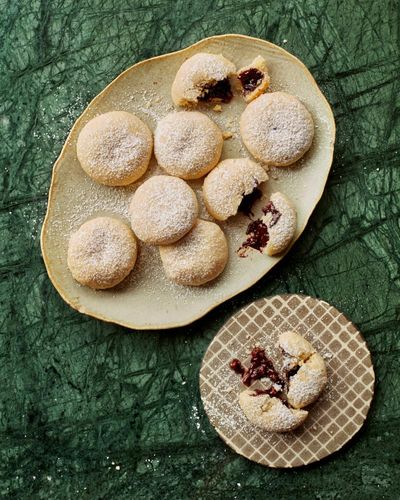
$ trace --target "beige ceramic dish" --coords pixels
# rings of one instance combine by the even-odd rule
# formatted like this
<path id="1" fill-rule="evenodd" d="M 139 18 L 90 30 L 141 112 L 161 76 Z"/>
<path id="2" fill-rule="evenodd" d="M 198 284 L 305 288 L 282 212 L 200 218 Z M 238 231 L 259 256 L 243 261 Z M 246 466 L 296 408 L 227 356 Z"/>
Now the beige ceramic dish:
<path id="1" fill-rule="evenodd" d="M 257 215 L 271 192 L 280 191 L 287 195 L 298 209 L 298 225 L 295 240 L 299 237 L 322 194 L 332 162 L 335 133 L 335 123 L 330 107 L 307 68 L 296 58 L 281 48 L 268 42 L 240 35 L 223 35 L 206 39 L 180 51 L 143 61 L 126 70 L 93 100 L 74 125 L 54 166 L 47 213 L 42 229 L 41 242 L 43 255 L 48 274 L 55 287 L 66 302 L 79 311 L 97 318 L 135 329 L 161 329 L 185 325 L 203 316 L 214 307 L 251 286 L 267 273 L 283 256 L 269 257 L 252 250 L 247 258 L 239 258 L 235 252 L 245 238 L 245 232 L 249 219 L 239 214 L 221 225 L 229 240 L 230 258 L 226 270 L 218 279 L 208 285 L 195 288 L 175 285 L 168 281 L 163 271 L 157 249 L 142 245 L 134 272 L 122 284 L 111 290 L 97 291 L 81 286 L 73 280 L 66 263 L 68 241 L 70 234 L 89 218 L 100 215 L 115 214 L 127 222 L 129 198 L 142 181 L 160 171 L 153 157 L 147 174 L 136 183 L 128 187 L 108 187 L 94 183 L 82 170 L 76 157 L 76 142 L 80 130 L 93 116 L 112 110 L 123 110 L 135 113 L 154 131 L 157 121 L 174 109 L 170 94 L 171 85 L 177 70 L 184 60 L 200 51 L 222 54 L 234 62 L 239 69 L 260 55 L 266 58 L 270 72 L 272 91 L 283 90 L 298 96 L 306 105 L 314 117 L 316 126 L 314 142 L 309 152 L 293 168 L 270 168 L 270 180 L 261 186 L 265 196 L 256 207 Z M 234 136 L 225 142 L 221 158 L 249 156 L 240 139 L 239 128 L 239 117 L 245 106 L 244 100 L 237 95 L 229 105 L 223 105 L 223 113 L 218 113 L 207 107 L 201 109 L 217 123 L 224 132 L 231 132 Z M 191 181 L 202 206 L 201 181 Z M 201 217 L 210 219 L 203 206 Z"/>

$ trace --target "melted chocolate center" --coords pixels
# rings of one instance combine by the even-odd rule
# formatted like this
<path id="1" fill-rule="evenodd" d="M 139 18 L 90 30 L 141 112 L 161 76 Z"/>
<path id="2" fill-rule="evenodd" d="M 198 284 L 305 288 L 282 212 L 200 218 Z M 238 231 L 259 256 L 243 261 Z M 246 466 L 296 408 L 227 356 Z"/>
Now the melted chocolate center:
<path id="1" fill-rule="evenodd" d="M 247 93 L 251 92 L 260 85 L 263 79 L 263 73 L 255 68 L 251 68 L 244 71 L 239 74 L 238 77 L 241 83 L 244 92 Z"/>
<path id="2" fill-rule="evenodd" d="M 250 194 L 244 195 L 242 200 L 238 208 L 238 210 L 247 216 L 252 216 L 254 215 L 251 209 L 256 200 L 260 199 L 262 197 L 262 193 L 261 190 L 256 187 L 255 188 Z"/>
<path id="3" fill-rule="evenodd" d="M 254 397 L 262 395 L 267 394 L 271 397 L 279 397 L 279 395 L 281 392 L 281 391 L 274 388 L 275 387 L 271 387 L 268 389 L 254 389 L 254 394 L 251 396 L 255 396 Z"/>
<path id="4" fill-rule="evenodd" d="M 274 226 L 277 223 L 281 216 L 281 214 L 275 207 L 272 201 L 269 201 L 267 205 L 262 209 L 262 212 L 266 215 L 267 213 L 271 213 L 272 217 L 272 219 L 269 225 L 270 228 Z"/>
<path id="5" fill-rule="evenodd" d="M 248 248 L 252 248 L 261 251 L 268 244 L 269 238 L 268 227 L 263 223 L 261 219 L 257 219 L 249 224 L 246 232 L 247 238 L 242 244 L 238 251 L 240 257 L 246 257 L 245 250 Z"/>
<path id="6" fill-rule="evenodd" d="M 250 365 L 246 369 L 239 360 L 235 358 L 230 363 L 230 368 L 236 372 L 234 373 L 240 374 L 244 385 L 249 386 L 256 380 L 267 377 L 273 382 L 278 384 L 284 387 L 284 382 L 280 377 L 278 372 L 276 371 L 272 362 L 265 354 L 265 350 L 259 347 L 254 347 L 251 353 Z"/>
<path id="7" fill-rule="evenodd" d="M 247 238 L 238 250 L 238 255 L 241 257 L 246 257 L 246 248 L 252 248 L 256 250 L 261 251 L 265 248 L 269 240 L 269 234 L 268 229 L 272 227 L 277 223 L 281 216 L 281 214 L 275 207 L 271 200 L 262 210 L 265 215 L 271 212 L 272 218 L 268 225 L 268 226 L 260 219 L 256 219 L 249 224 L 246 232 Z"/>
<path id="8" fill-rule="evenodd" d="M 233 96 L 229 80 L 228 77 L 224 79 L 211 84 L 207 84 L 203 86 L 202 91 L 202 95 L 198 99 L 199 101 L 206 102 L 214 101 L 227 103 L 231 100 Z"/>
<path id="9" fill-rule="evenodd" d="M 286 372 L 286 375 L 288 379 L 296 374 L 300 368 L 299 364 Z"/>

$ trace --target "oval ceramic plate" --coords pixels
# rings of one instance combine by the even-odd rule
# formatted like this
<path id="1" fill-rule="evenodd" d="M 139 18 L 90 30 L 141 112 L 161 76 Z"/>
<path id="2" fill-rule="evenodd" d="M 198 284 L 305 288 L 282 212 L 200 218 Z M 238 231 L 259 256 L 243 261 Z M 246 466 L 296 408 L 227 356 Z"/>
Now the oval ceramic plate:
<path id="1" fill-rule="evenodd" d="M 265 41 L 239 35 L 224 35 L 206 39 L 178 52 L 157 57 L 138 63 L 124 72 L 93 100 L 74 125 L 54 166 L 47 212 L 43 227 L 41 240 L 43 256 L 49 276 L 55 287 L 66 302 L 79 311 L 97 318 L 137 329 L 161 329 L 188 324 L 201 317 L 214 307 L 251 286 L 267 273 L 284 255 L 271 258 L 252 250 L 247 258 L 239 258 L 236 252 L 243 241 L 249 219 L 239 214 L 221 225 L 229 240 L 230 258 L 225 271 L 219 278 L 208 285 L 200 287 L 182 287 L 168 281 L 163 271 L 157 248 L 141 245 L 139 258 L 133 273 L 119 287 L 106 291 L 97 291 L 81 286 L 73 280 L 66 263 L 68 241 L 70 236 L 83 222 L 97 215 L 113 214 L 127 221 L 129 200 L 138 185 L 159 170 L 154 158 L 146 175 L 138 182 L 126 188 L 105 187 L 95 183 L 81 169 L 76 154 L 76 141 L 81 128 L 96 115 L 113 110 L 123 110 L 137 114 L 154 131 L 157 121 L 174 109 L 170 95 L 170 88 L 177 70 L 184 60 L 198 52 L 221 53 L 235 63 L 238 68 L 249 63 L 259 54 L 265 57 L 270 71 L 272 91 L 283 90 L 300 97 L 314 117 L 316 128 L 312 149 L 292 168 L 270 168 L 270 179 L 262 188 L 264 196 L 255 207 L 257 215 L 271 192 L 279 190 L 289 197 L 297 208 L 298 224 L 295 239 L 299 237 L 322 194 L 332 162 L 335 128 L 334 119 L 330 107 L 307 68 L 296 58 L 281 48 Z M 223 106 L 223 111 L 219 113 L 205 107 L 201 109 L 217 123 L 224 132 L 230 132 L 233 137 L 225 141 L 222 158 L 250 156 L 240 140 L 238 121 L 245 104 L 241 96 L 235 96 L 231 103 Z M 190 183 L 197 192 L 201 206 L 201 180 Z M 210 219 L 203 206 L 201 216 Z"/>

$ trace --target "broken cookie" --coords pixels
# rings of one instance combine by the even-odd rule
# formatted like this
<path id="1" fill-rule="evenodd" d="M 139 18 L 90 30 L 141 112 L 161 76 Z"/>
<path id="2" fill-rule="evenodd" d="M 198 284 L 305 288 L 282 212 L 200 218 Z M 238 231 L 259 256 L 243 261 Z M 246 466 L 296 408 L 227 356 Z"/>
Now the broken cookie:
<path id="1" fill-rule="evenodd" d="M 246 257 L 250 249 L 254 249 L 271 256 L 281 253 L 286 249 L 292 240 L 296 230 L 297 220 L 296 211 L 286 196 L 278 192 L 272 194 L 269 201 L 262 210 L 263 214 L 261 218 L 254 220 L 249 224 L 246 232 L 247 238 L 238 250 L 239 257 Z"/>
<path id="2" fill-rule="evenodd" d="M 245 101 L 250 102 L 261 94 L 265 92 L 269 86 L 270 82 L 267 65 L 265 59 L 261 56 L 257 56 L 249 65 L 242 68 L 237 72 L 237 76 L 241 92 Z"/>
<path id="3" fill-rule="evenodd" d="M 248 420 L 254 424 L 270 432 L 285 432 L 292 431 L 304 422 L 308 415 L 308 411 L 302 409 L 318 399 L 327 382 L 327 374 L 324 361 L 309 342 L 300 335 L 291 331 L 279 335 L 279 346 L 283 356 L 283 364 L 280 372 L 275 368 L 273 359 L 267 356 L 261 347 L 254 347 L 251 352 L 250 359 L 243 363 L 237 358 L 232 359 L 229 365 L 232 370 L 241 376 L 241 382 L 247 388 L 239 394 L 239 404 Z"/>
<path id="4" fill-rule="evenodd" d="M 198 53 L 186 60 L 178 70 L 172 85 L 171 93 L 174 103 L 179 106 L 194 106 L 201 102 L 213 104 L 226 103 L 232 99 L 233 95 L 230 80 L 236 73 L 235 65 L 230 61 L 220 54 Z"/>

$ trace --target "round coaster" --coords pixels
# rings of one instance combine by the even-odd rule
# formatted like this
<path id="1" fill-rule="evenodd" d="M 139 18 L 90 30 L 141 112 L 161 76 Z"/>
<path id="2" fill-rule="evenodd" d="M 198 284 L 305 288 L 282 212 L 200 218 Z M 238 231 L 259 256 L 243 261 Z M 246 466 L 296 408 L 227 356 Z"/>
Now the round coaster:
<path id="1" fill-rule="evenodd" d="M 354 325 L 341 313 L 326 302 L 308 296 L 294 295 L 280 295 L 250 303 L 225 323 L 211 343 L 204 357 L 200 372 L 200 391 L 205 410 L 212 424 L 225 442 L 236 452 L 253 461 L 272 467 L 296 467 L 317 461 L 338 450 L 353 437 L 363 424 L 372 401 L 375 377 L 370 354 L 363 337 Z M 309 416 L 301 427 L 290 433 L 270 433 L 254 426 L 245 417 L 238 403 L 238 395 L 241 388 L 240 377 L 229 368 L 229 363 L 232 358 L 246 359 L 255 345 L 263 347 L 269 355 L 281 359 L 276 345 L 279 334 L 288 330 L 294 330 L 305 337 L 324 358 L 328 373 L 328 384 L 320 398 L 308 408 Z"/>

